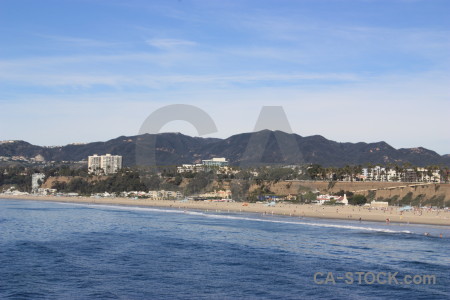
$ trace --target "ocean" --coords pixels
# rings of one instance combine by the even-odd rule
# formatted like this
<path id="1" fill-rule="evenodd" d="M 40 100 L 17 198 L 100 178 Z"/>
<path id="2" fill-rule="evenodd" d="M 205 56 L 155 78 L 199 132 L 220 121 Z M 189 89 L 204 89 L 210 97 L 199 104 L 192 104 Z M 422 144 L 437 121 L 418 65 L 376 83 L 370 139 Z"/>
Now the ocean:
<path id="1" fill-rule="evenodd" d="M 255 214 L 184 211 L 161 208 L 76 204 L 18 200 L 0 200 L 0 299 L 428 299 L 450 299 L 450 227 L 420 225 L 405 225 L 260 215 Z"/>

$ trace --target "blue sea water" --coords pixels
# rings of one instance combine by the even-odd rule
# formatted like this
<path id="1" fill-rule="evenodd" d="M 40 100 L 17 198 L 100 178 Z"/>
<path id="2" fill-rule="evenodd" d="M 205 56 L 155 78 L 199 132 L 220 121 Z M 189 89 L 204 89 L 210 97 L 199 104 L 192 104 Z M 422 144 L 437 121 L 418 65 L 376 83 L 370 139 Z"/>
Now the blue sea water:
<path id="1" fill-rule="evenodd" d="M 448 227 L 323 220 L 246 214 L 213 213 L 137 207 L 57 203 L 16 200 L 0 200 L 0 299 L 450 299 L 450 231 Z M 401 284 L 405 275 L 435 275 L 435 284 Z M 398 272 L 396 278 L 399 282 L 372 282 L 372 275 Z M 338 279 L 347 272 L 352 275 L 353 283 Z M 357 272 L 365 272 L 366 279 L 359 282 Z M 334 281 L 323 282 L 331 274 Z"/>

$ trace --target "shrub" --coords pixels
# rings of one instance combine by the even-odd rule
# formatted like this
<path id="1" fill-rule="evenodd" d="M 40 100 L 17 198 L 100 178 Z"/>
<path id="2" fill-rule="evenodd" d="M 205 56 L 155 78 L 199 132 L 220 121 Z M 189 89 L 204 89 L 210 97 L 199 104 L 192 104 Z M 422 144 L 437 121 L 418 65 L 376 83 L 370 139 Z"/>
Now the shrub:
<path id="1" fill-rule="evenodd" d="M 363 205 L 367 202 L 367 198 L 364 195 L 358 194 L 354 195 L 353 196 L 350 200 L 349 198 L 349 204 L 356 205 Z"/>

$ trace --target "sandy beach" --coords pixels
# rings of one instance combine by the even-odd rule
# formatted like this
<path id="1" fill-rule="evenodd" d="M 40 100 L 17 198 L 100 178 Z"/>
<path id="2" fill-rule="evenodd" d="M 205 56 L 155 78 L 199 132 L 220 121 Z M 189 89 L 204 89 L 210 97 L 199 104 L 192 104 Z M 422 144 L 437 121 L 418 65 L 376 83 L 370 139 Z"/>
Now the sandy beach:
<path id="1" fill-rule="evenodd" d="M 243 212 L 291 216 L 296 217 L 308 217 L 317 218 L 338 219 L 360 221 L 366 221 L 387 222 L 387 218 L 392 223 L 443 225 L 450 226 L 450 211 L 422 209 L 408 212 L 399 212 L 397 207 L 390 207 L 386 209 L 354 206 L 327 206 L 300 204 L 290 204 L 280 203 L 273 207 L 268 207 L 261 203 L 223 202 L 216 202 L 194 201 L 183 202 L 171 200 L 160 200 L 117 198 L 64 197 L 52 196 L 37 196 L 23 195 L 19 196 L 5 195 L 0 195 L 0 199 L 34 200 L 60 202 L 98 204 L 105 204 L 135 206 L 168 207 L 183 210 L 201 210 L 211 212 Z"/>

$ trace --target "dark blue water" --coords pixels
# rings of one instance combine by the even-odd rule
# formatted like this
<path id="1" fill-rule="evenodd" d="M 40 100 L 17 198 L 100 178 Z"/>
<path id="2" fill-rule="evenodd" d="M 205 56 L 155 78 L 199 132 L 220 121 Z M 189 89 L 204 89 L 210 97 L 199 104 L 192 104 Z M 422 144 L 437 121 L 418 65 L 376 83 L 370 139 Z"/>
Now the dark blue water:
<path id="1" fill-rule="evenodd" d="M 33 201 L 0 200 L 0 299 L 321 299 L 450 299 L 450 232 L 448 228 L 435 226 L 399 225 L 275 217 L 246 214 L 228 214 L 174 211 L 160 209 L 49 203 Z M 356 272 L 391 273 L 398 272 L 396 279 L 401 282 L 404 275 L 436 275 L 436 284 L 420 284 L 372 283 L 371 275 L 359 282 Z M 314 281 L 316 271 L 325 274 L 316 278 L 321 283 L 331 271 L 336 283 L 319 284 Z M 353 272 L 354 282 L 350 284 L 335 278 L 342 276 L 347 272 Z M 426 231 L 432 236 L 424 236 Z"/>

